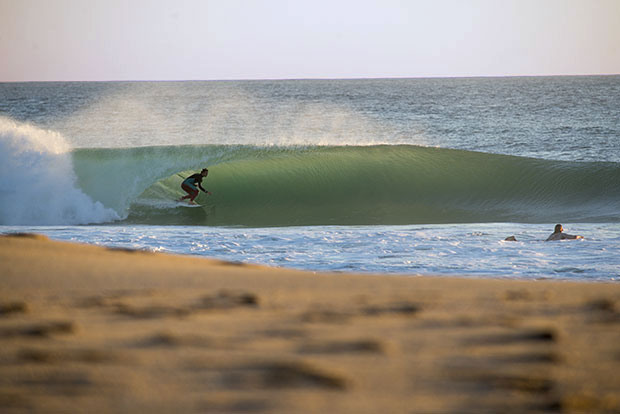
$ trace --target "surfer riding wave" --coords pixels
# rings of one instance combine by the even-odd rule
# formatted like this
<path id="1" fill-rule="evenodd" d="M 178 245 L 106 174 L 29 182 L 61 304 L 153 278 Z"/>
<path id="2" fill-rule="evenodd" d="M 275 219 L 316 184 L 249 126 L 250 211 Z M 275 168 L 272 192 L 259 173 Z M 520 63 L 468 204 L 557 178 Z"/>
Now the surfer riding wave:
<path id="1" fill-rule="evenodd" d="M 208 175 L 208 169 L 203 168 L 200 173 L 196 173 L 188 177 L 182 182 L 181 187 L 188 195 L 181 197 L 178 201 L 180 202 L 184 200 L 189 199 L 189 204 L 195 204 L 194 200 L 199 193 L 199 189 L 206 193 L 209 195 L 213 194 L 202 187 L 202 182 L 204 178 Z"/>

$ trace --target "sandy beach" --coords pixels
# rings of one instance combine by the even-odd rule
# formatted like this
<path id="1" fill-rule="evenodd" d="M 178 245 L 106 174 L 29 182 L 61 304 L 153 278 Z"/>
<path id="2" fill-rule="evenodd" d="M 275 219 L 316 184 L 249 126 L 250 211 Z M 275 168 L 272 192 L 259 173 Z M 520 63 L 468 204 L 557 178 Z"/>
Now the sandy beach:
<path id="1" fill-rule="evenodd" d="M 620 413 L 620 284 L 564 282 L 378 275 L 321 274 L 197 258 L 56 242 L 39 235 L 0 236 L 0 411 L 4 413 L 458 413 Z"/>

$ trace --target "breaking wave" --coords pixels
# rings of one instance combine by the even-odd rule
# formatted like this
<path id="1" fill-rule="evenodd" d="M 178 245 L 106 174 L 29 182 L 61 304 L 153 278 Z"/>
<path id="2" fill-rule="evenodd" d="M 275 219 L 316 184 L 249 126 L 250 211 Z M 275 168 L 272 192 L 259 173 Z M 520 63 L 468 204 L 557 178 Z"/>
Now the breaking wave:
<path id="1" fill-rule="evenodd" d="M 76 175 L 74 173 L 70 149 L 61 135 L 55 132 L 43 130 L 26 124 L 20 124 L 4 118 L 0 118 L 0 225 L 44 225 L 100 223 L 112 221 L 120 218 L 115 210 L 104 207 L 102 203 L 94 200 L 78 188 Z"/>
<path id="2" fill-rule="evenodd" d="M 118 149 L 86 149 L 73 151 L 78 180 L 86 193 L 114 210 L 128 223 L 245 226 L 403 224 L 485 222 L 513 222 L 536 223 L 559 222 L 620 222 L 620 164 L 607 162 L 567 162 L 407 145 L 277 147 L 206 145 L 202 146 L 176 146 Z M 174 202 L 181 194 L 180 184 L 183 178 L 207 166 L 211 172 L 203 185 L 214 195 L 200 194 L 197 200 L 204 208 L 183 208 Z"/>
<path id="3" fill-rule="evenodd" d="M 502 222 L 546 223 L 551 222 L 620 222 L 620 164 L 612 162 L 580 162 L 558 161 L 409 145 L 327 146 L 281 146 L 213 145 L 70 149 L 60 134 L 0 118 L 0 225 L 43 225 L 105 223 L 121 220 L 127 223 L 187 225 L 262 226 L 396 224 Z M 204 167 L 209 167 L 210 173 L 204 184 L 214 195 L 200 194 L 197 200 L 202 208 L 184 208 L 174 201 L 182 195 L 180 184 L 183 178 Z"/>

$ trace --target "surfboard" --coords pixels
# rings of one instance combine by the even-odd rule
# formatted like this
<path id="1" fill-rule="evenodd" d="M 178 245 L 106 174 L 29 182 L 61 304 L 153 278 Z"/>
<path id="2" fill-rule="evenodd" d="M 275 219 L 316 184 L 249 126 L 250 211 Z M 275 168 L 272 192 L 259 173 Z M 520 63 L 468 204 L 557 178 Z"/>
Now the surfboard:
<path id="1" fill-rule="evenodd" d="M 192 208 L 203 207 L 199 204 L 191 204 L 184 202 L 177 202 L 176 206 L 179 207 L 183 207 Z"/>

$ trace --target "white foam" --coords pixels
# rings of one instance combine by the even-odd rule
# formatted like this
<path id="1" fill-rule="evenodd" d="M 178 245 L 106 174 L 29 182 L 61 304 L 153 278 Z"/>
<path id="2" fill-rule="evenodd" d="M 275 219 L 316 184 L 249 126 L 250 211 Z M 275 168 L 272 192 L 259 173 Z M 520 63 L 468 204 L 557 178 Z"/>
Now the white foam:
<path id="1" fill-rule="evenodd" d="M 120 218 L 114 210 L 104 207 L 100 202 L 94 201 L 78 188 L 70 153 L 70 148 L 64 138 L 59 133 L 40 129 L 36 127 L 0 117 L 0 225 L 47 225 L 100 223 L 112 221 Z"/>

